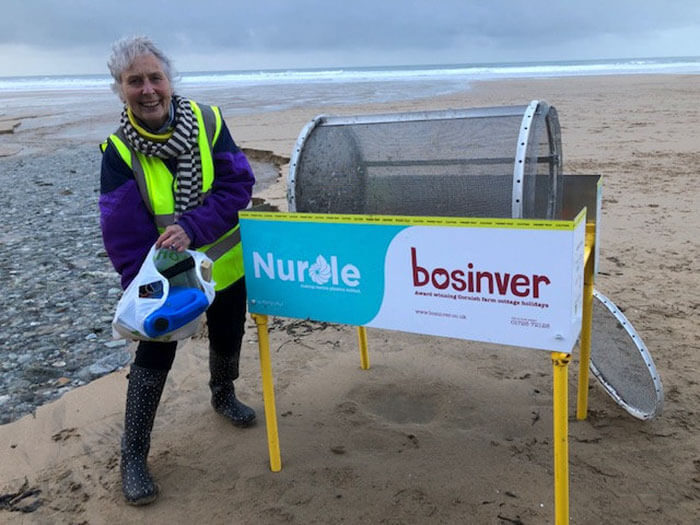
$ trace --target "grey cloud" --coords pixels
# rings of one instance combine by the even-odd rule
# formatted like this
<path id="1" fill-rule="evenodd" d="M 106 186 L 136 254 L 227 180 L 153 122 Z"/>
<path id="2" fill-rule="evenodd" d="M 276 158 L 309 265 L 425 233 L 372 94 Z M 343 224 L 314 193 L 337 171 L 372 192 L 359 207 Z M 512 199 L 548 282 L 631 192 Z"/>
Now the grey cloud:
<path id="1" fill-rule="evenodd" d="M 242 2 L 238 1 L 126 0 L 118 2 L 99 2 L 84 0 L 24 0 L 4 5 L 0 28 L 0 42 L 54 48 L 89 47 L 107 53 L 110 42 L 123 35 L 140 33 L 150 35 L 170 52 L 235 50 L 260 52 L 362 51 L 436 50 L 489 44 L 503 48 L 549 46 L 610 35 L 625 39 L 700 24 L 700 3 L 693 1 L 644 2 L 621 0 L 579 2 L 534 0 L 526 2 L 501 0 L 486 1 L 421 0 L 405 1 L 357 0 L 351 3 L 311 0 Z"/>

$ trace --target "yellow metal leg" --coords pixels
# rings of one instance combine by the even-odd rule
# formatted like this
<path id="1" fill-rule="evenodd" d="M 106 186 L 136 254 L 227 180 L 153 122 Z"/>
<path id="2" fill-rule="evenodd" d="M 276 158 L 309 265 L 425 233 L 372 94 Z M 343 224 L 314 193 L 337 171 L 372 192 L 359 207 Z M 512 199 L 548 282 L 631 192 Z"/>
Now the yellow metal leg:
<path id="1" fill-rule="evenodd" d="M 592 321 L 593 293 L 594 287 L 592 283 L 584 285 L 583 298 L 582 326 L 580 340 L 579 372 L 577 398 L 577 407 L 576 416 L 578 420 L 583 420 L 587 418 L 589 375 L 591 344 Z"/>
<path id="2" fill-rule="evenodd" d="M 358 340 L 360 349 L 361 359 L 361 367 L 363 370 L 367 370 L 370 368 L 368 352 L 367 336 L 365 327 L 359 325 L 358 330 Z"/>
<path id="3" fill-rule="evenodd" d="M 571 354 L 552 352 L 551 357 L 553 365 L 553 409 L 554 461 L 554 499 L 555 525 L 567 525 L 569 521 L 569 503 L 568 440 L 568 365 Z"/>
<path id="4" fill-rule="evenodd" d="M 257 326 L 260 361 L 263 389 L 264 405 L 270 463 L 270 467 L 273 472 L 277 472 L 281 470 L 281 460 L 279 443 L 273 379 L 270 359 L 268 325 L 268 315 L 252 314 Z"/>
<path id="5" fill-rule="evenodd" d="M 588 401 L 589 369 L 590 365 L 593 297 L 595 273 L 595 262 L 594 247 L 595 230 L 587 227 L 584 272 L 584 277 L 582 323 L 580 341 L 579 375 L 577 389 L 577 405 L 576 416 L 579 421 L 587 418 Z"/>

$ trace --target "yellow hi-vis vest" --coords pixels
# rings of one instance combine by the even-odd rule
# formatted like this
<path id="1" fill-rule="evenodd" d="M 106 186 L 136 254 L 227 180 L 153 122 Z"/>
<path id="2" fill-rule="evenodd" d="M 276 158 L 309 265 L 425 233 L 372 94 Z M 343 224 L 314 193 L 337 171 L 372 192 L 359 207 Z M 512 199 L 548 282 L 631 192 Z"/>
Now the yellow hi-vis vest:
<path id="1" fill-rule="evenodd" d="M 123 160 L 132 170 L 144 203 L 154 217 L 158 230 L 161 234 L 168 225 L 174 224 L 175 218 L 174 178 L 160 157 L 147 156 L 133 150 L 126 140 L 120 129 L 109 137 Z M 237 281 L 244 275 L 243 258 L 239 224 L 213 242 L 197 249 L 214 261 L 212 273 L 216 291 L 222 290 Z M 197 104 L 193 101 L 189 101 L 199 126 L 198 143 L 201 157 L 202 175 L 202 192 L 205 197 L 210 191 L 214 177 L 212 150 L 222 126 L 220 111 L 217 107 Z M 106 150 L 107 140 L 102 145 L 102 151 Z"/>

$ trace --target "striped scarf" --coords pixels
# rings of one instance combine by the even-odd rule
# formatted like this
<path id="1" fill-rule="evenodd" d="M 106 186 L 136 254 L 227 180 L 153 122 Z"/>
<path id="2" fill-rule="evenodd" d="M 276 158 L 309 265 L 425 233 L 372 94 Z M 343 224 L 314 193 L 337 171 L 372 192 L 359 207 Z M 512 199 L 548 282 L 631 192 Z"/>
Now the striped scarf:
<path id="1" fill-rule="evenodd" d="M 142 136 L 130 121 L 126 106 L 122 112 L 120 125 L 128 142 L 134 150 L 148 156 L 155 156 L 162 159 L 177 158 L 177 165 L 174 188 L 175 206 L 175 214 L 176 218 L 186 211 L 201 205 L 202 180 L 201 158 L 198 143 L 199 128 L 189 100 L 174 94 L 173 99 L 175 106 L 174 128 L 171 136 L 162 142 Z"/>

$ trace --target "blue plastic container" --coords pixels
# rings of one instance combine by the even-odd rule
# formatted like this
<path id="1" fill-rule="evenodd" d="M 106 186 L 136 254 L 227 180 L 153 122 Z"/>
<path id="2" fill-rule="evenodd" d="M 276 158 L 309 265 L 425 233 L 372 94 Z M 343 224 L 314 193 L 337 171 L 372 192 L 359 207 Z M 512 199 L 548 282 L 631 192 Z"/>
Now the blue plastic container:
<path id="1" fill-rule="evenodd" d="M 144 331 L 150 337 L 158 337 L 178 329 L 195 319 L 205 311 L 209 304 L 204 292 L 196 288 L 172 286 L 165 302 L 160 308 L 149 315 L 144 322 Z"/>

